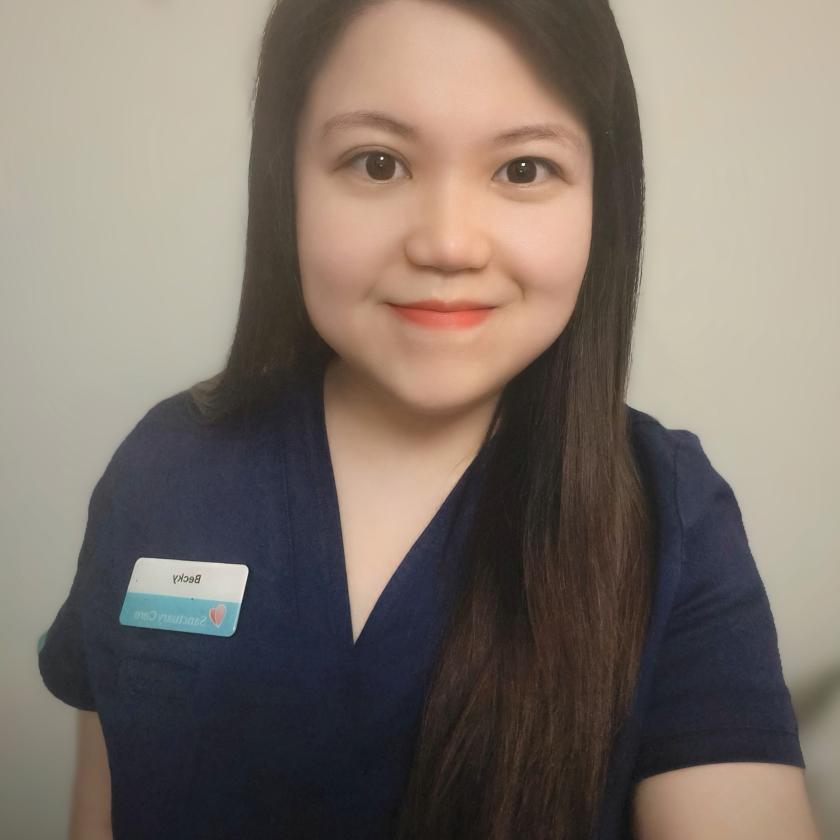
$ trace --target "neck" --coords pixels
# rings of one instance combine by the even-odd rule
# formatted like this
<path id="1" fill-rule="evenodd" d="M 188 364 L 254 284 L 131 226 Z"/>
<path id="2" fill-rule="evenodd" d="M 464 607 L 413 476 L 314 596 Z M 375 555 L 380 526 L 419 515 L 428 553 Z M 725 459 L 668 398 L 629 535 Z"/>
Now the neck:
<path id="1" fill-rule="evenodd" d="M 498 393 L 453 410 L 424 412 L 406 404 L 336 357 L 330 360 L 325 371 L 323 387 L 324 409 L 330 438 L 347 446 L 359 457 L 377 463 L 389 462 L 408 463 L 423 472 L 451 469 L 465 468 L 479 451 L 499 397 Z"/>

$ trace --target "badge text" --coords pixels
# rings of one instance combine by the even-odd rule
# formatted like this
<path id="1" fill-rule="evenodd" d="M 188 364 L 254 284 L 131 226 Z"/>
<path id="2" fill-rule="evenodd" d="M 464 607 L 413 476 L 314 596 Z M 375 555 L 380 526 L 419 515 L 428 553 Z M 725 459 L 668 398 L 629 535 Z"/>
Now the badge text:
<path id="1" fill-rule="evenodd" d="M 201 574 L 192 575 L 188 575 L 184 573 L 176 575 L 172 574 L 173 582 L 174 584 L 181 583 L 200 583 L 201 578 Z"/>

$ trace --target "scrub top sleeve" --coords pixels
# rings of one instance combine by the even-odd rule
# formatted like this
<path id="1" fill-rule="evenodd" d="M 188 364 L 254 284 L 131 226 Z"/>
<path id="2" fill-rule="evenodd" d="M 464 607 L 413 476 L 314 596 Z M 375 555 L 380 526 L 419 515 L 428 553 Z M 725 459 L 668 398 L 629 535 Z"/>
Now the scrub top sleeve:
<path id="1" fill-rule="evenodd" d="M 96 708 L 89 681 L 86 662 L 82 615 L 89 587 L 88 582 L 94 566 L 97 544 L 112 512 L 112 505 L 106 486 L 108 471 L 96 484 L 89 501 L 86 527 L 73 582 L 69 593 L 49 629 L 39 641 L 38 659 L 41 676 L 47 688 L 62 701 L 79 709 L 92 711 Z"/>
<path id="2" fill-rule="evenodd" d="M 679 582 L 655 665 L 651 695 L 642 720 L 641 739 L 633 775 L 635 781 L 659 773 L 695 765 L 725 762 L 771 762 L 805 767 L 799 741 L 797 721 L 782 670 L 773 616 L 765 589 L 749 547 L 741 513 L 732 489 L 710 463 L 697 436 L 689 431 L 677 430 L 676 473 L 676 501 L 682 536 L 682 563 Z"/>

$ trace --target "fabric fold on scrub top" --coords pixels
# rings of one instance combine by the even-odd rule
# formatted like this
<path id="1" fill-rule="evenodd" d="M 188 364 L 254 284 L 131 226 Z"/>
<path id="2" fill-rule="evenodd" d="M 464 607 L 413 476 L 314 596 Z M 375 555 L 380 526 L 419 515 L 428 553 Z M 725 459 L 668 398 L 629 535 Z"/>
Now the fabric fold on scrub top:
<path id="1" fill-rule="evenodd" d="M 46 687 L 60 699 L 80 709 L 96 710 L 103 725 L 111 772 L 114 840 L 160 836 L 187 838 L 389 838 L 408 776 L 426 690 L 448 612 L 452 584 L 484 475 L 489 448 L 480 451 L 400 563 L 353 644 L 338 504 L 326 433 L 322 375 L 288 382 L 275 405 L 251 417 L 212 428 L 199 425 L 185 391 L 162 400 L 143 416 L 118 447 L 92 493 L 73 586 L 43 640 L 38 662 Z M 633 709 L 614 742 L 597 840 L 630 839 L 629 807 L 633 786 L 640 778 L 680 767 L 719 761 L 770 761 L 804 767 L 795 716 L 784 680 L 770 605 L 752 557 L 733 491 L 709 462 L 695 434 L 663 427 L 655 418 L 627 406 L 634 450 L 653 504 L 657 523 L 655 594 Z M 234 634 L 227 637 L 122 625 L 119 619 L 134 564 L 139 557 L 245 564 L 249 572 Z"/>

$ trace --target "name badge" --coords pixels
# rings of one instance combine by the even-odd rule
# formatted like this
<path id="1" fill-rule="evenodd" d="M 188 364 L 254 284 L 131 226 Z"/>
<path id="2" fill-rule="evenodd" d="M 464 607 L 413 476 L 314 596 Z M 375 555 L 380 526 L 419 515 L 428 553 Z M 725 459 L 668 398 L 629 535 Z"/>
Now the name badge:
<path id="1" fill-rule="evenodd" d="M 229 637 L 235 632 L 249 569 L 246 565 L 146 557 L 140 557 L 135 563 L 119 618 L 120 624 L 128 626 Z"/>

